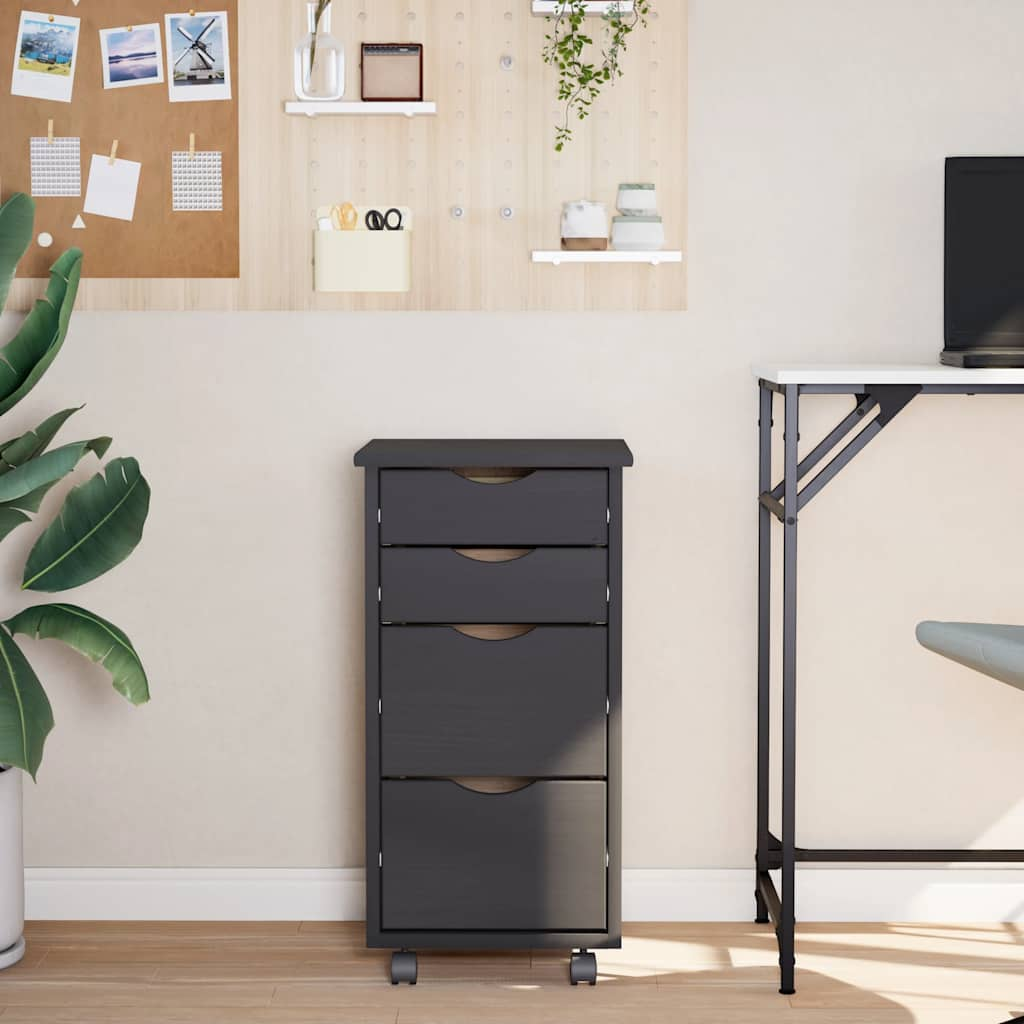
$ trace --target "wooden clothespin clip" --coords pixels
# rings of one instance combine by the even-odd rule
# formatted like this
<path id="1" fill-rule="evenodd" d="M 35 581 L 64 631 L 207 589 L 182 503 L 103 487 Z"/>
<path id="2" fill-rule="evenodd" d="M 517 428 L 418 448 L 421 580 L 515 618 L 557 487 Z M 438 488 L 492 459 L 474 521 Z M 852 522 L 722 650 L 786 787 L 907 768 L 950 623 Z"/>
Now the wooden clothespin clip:
<path id="1" fill-rule="evenodd" d="M 113 142 L 109 158 L 109 165 L 113 166 L 116 162 L 119 140 L 115 139 Z"/>
<path id="2" fill-rule="evenodd" d="M 53 119 L 48 120 L 47 138 L 49 144 L 53 144 L 54 138 L 54 123 Z"/>
<path id="3" fill-rule="evenodd" d="M 193 131 L 189 136 L 189 160 L 194 159 L 195 155 L 195 134 Z"/>

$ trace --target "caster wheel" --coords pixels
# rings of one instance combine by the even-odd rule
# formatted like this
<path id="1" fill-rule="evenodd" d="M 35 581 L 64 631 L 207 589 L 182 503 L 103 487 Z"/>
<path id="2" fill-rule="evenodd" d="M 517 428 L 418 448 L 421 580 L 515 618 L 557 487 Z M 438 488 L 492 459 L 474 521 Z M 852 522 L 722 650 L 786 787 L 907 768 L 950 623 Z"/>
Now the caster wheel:
<path id="1" fill-rule="evenodd" d="M 592 986 L 596 985 L 597 969 L 596 954 L 585 951 L 572 953 L 570 965 L 570 984 L 575 986 L 582 982 L 586 983 Z"/>
<path id="2" fill-rule="evenodd" d="M 416 985 L 418 972 L 417 957 L 416 952 L 404 951 L 392 953 L 391 970 L 391 985 L 397 985 L 401 983 L 407 983 L 411 985 Z"/>

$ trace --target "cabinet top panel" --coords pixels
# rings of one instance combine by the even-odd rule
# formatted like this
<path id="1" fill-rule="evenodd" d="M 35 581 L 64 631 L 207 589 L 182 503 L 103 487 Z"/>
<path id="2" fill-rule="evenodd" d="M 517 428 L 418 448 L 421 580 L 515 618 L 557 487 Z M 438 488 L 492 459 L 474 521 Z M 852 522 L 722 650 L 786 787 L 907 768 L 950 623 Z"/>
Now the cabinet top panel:
<path id="1" fill-rule="evenodd" d="M 604 468 L 633 466 L 633 456 L 625 441 L 608 439 L 576 440 L 421 440 L 377 439 L 370 442 L 355 454 L 355 465 L 363 467 L 415 468 L 454 468 L 470 466 L 498 466 L 516 468 Z"/>

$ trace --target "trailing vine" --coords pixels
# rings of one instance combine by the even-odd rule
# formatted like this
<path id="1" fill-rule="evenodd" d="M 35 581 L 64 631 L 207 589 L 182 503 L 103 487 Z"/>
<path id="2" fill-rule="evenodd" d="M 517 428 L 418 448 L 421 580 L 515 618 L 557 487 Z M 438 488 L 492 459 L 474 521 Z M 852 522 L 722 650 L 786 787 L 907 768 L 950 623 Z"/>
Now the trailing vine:
<path id="1" fill-rule="evenodd" d="M 560 153 L 573 137 L 572 120 L 586 120 L 603 87 L 623 75 L 619 60 L 628 47 L 628 37 L 639 27 L 646 27 L 652 0 L 635 0 L 631 13 L 617 2 L 602 18 L 604 29 L 600 63 L 589 59 L 589 49 L 595 45 L 594 38 L 586 33 L 587 0 L 560 0 L 555 13 L 547 18 L 552 28 L 546 36 L 542 55 L 544 62 L 558 70 L 558 97 L 565 105 L 564 119 L 556 128 L 555 149 Z"/>

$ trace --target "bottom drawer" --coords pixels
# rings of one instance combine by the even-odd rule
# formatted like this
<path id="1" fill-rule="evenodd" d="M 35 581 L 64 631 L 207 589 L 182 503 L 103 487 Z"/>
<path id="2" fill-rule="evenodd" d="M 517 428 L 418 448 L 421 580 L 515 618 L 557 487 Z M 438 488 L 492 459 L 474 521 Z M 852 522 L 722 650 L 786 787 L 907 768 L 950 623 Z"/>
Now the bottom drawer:
<path id="1" fill-rule="evenodd" d="M 606 931 L 606 785 L 600 781 L 538 781 L 511 793 L 478 793 L 451 781 L 396 780 L 382 782 L 382 929 L 582 931 Z"/>

